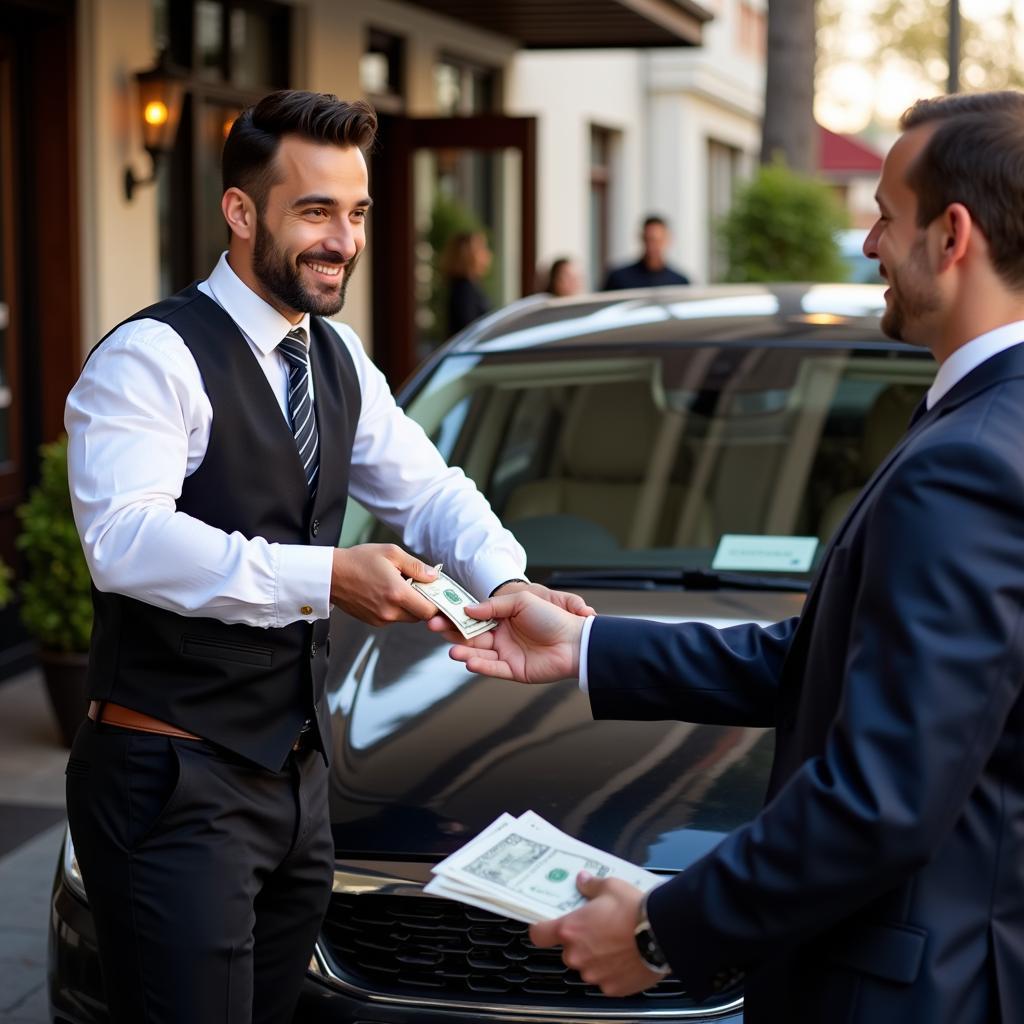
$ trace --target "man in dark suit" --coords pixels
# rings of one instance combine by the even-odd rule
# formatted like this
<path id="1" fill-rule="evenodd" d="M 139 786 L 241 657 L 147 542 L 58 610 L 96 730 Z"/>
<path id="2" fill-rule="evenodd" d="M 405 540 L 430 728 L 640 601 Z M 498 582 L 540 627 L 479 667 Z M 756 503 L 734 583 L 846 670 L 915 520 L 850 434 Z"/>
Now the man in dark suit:
<path id="1" fill-rule="evenodd" d="M 621 881 L 580 879 L 588 903 L 570 916 L 533 926 L 532 937 L 540 945 L 563 945 L 565 962 L 612 996 L 651 986 L 666 963 L 698 1000 L 745 975 L 747 1023 L 942 1024 L 1024 1021 L 1024 343 L 1024 94 L 1006 92 L 921 101 L 904 115 L 903 132 L 886 159 L 877 195 L 880 214 L 864 245 L 888 282 L 883 327 L 890 335 L 930 349 L 940 365 L 925 404 L 839 526 L 799 617 L 763 629 L 752 624 L 720 630 L 699 623 L 672 625 L 598 617 L 589 625 L 519 596 L 488 601 L 478 611 L 505 619 L 499 629 L 451 651 L 473 671 L 534 683 L 579 674 L 597 718 L 678 719 L 776 727 L 776 754 L 765 806 L 753 821 L 729 835 L 714 851 L 643 897 Z"/>
<path id="2" fill-rule="evenodd" d="M 603 287 L 606 291 L 665 285 L 689 285 L 689 279 L 669 264 L 666 258 L 671 239 L 668 223 L 662 216 L 650 215 L 644 221 L 641 234 L 643 254 L 637 262 L 612 269 L 608 274 Z"/>

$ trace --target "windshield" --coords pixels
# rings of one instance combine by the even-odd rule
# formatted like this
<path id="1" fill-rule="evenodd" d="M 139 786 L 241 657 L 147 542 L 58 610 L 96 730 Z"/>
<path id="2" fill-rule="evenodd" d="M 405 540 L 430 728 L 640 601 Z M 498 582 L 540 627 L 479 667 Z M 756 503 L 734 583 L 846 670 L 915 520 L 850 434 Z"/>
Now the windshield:
<path id="1" fill-rule="evenodd" d="M 464 468 L 527 551 L 531 568 L 584 568 L 666 567 L 807 573 L 856 494 L 905 429 L 912 411 L 930 384 L 935 363 L 911 351 L 886 347 L 827 348 L 709 345 L 638 351 L 458 353 L 445 358 L 408 408 L 450 463 Z M 342 542 L 390 537 L 383 528 L 369 529 L 367 515 L 351 508 Z M 781 549 L 793 554 L 788 564 L 777 561 Z"/>

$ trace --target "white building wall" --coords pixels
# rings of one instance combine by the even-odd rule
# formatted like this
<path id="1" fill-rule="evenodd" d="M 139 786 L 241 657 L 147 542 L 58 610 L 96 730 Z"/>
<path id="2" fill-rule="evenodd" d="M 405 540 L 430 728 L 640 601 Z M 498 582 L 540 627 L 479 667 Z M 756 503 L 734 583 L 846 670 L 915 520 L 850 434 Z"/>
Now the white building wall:
<path id="1" fill-rule="evenodd" d="M 604 269 L 589 267 L 590 127 L 595 126 L 617 132 L 610 206 L 610 242 L 613 252 L 635 244 L 636 226 L 630 214 L 642 201 L 643 176 L 644 106 L 639 57 L 635 50 L 619 51 L 577 51 L 525 52 L 516 56 L 509 100 L 509 113 L 538 117 L 538 261 L 542 267 L 563 254 L 578 260 L 587 281 Z"/>
<path id="2" fill-rule="evenodd" d="M 647 190 L 651 207 L 667 216 L 673 227 L 673 253 L 676 263 L 696 282 L 706 282 L 709 276 L 708 260 L 714 223 L 708 208 L 709 188 L 708 142 L 715 141 L 737 150 L 740 176 L 746 177 L 755 165 L 760 143 L 760 119 L 730 105 L 689 81 L 677 88 L 665 88 L 665 68 L 656 74 L 661 81 L 650 93 L 651 128 L 647 164 Z M 684 72 L 679 77 L 693 78 Z"/>

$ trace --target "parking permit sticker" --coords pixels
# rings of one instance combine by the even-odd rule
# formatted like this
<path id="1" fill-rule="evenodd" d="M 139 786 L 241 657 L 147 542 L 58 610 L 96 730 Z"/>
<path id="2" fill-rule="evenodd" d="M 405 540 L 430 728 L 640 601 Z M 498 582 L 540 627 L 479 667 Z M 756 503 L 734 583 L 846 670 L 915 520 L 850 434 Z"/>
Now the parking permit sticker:
<path id="1" fill-rule="evenodd" d="M 724 534 L 721 538 L 710 568 L 716 570 L 807 572 L 810 568 L 819 542 L 817 537 Z"/>

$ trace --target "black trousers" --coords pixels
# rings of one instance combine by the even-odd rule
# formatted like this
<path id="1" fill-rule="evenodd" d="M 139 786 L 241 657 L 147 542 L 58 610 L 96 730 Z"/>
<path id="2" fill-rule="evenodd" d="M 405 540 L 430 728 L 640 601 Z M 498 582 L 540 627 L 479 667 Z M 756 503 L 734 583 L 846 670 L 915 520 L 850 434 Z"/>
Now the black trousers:
<path id="1" fill-rule="evenodd" d="M 205 742 L 147 734 L 88 721 L 80 728 L 70 755 L 67 789 L 69 825 L 96 925 L 102 967 L 112 1020 L 118 1024 L 287 1024 L 292 1015 L 332 887 L 333 853 L 327 798 L 327 770 L 318 750 L 293 753 L 282 772 L 270 772 Z"/>

